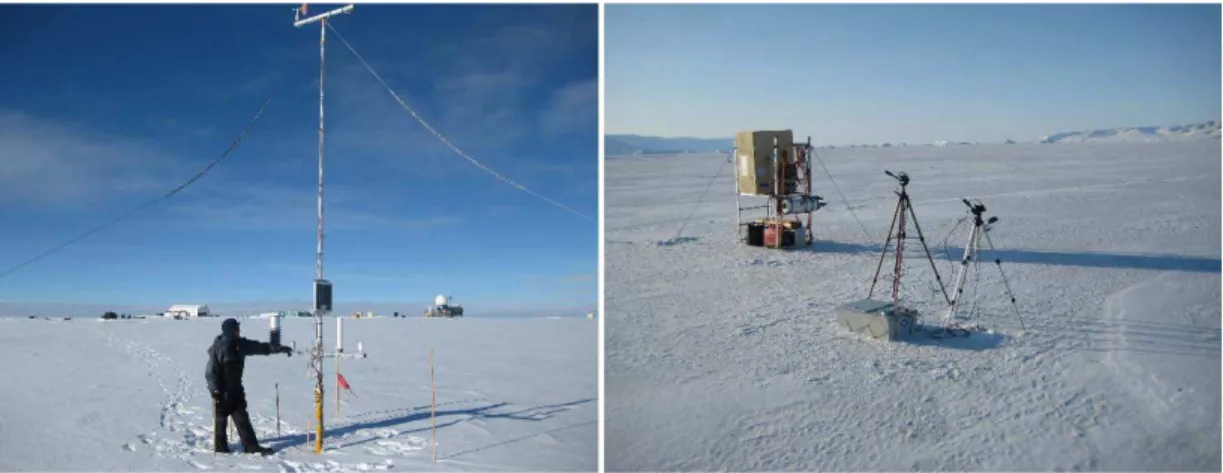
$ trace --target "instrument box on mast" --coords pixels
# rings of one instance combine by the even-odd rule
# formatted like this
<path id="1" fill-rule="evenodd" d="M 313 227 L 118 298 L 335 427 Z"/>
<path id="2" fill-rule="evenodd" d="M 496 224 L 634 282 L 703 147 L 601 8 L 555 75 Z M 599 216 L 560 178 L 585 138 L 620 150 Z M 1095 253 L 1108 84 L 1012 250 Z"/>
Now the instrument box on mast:
<path id="1" fill-rule="evenodd" d="M 811 232 L 812 214 L 825 205 L 822 198 L 812 194 L 811 166 L 812 146 L 808 143 L 795 144 L 791 130 L 742 131 L 736 135 L 735 148 L 731 157 L 734 163 L 736 179 L 737 221 L 740 228 L 740 238 L 746 245 L 773 248 L 790 248 L 810 245 L 814 240 Z M 761 196 L 769 198 L 765 205 L 744 208 L 741 196 Z M 743 212 L 752 209 L 764 209 L 766 215 L 744 223 Z M 806 214 L 806 222 L 801 218 L 801 214 Z"/>

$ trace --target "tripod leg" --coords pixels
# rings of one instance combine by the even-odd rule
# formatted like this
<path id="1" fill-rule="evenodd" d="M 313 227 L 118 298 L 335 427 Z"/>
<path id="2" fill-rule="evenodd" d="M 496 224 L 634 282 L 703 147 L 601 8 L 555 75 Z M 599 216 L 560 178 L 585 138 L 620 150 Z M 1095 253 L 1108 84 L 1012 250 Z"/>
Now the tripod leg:
<path id="1" fill-rule="evenodd" d="M 950 325 L 958 303 L 963 292 L 963 285 L 968 267 L 968 264 L 973 255 L 972 250 L 973 243 L 976 239 L 980 227 L 974 225 L 970 231 L 969 235 L 961 261 L 961 265 L 957 272 L 949 306 L 945 318 L 945 324 Z"/>
<path id="2" fill-rule="evenodd" d="M 1016 299 L 1010 286 L 1004 271 L 1002 270 L 1000 258 L 995 257 L 994 261 L 1003 281 L 1015 315 L 1020 323 L 1021 329 L 1026 331 L 1026 326 L 1017 308 Z M 985 232 L 985 239 L 987 244 L 991 251 L 995 251 L 995 248 L 989 235 Z"/>
<path id="3" fill-rule="evenodd" d="M 899 304 L 899 296 L 903 264 L 903 256 L 904 244 L 907 237 L 905 232 L 906 226 L 906 210 L 908 206 L 907 196 L 902 193 L 898 209 L 899 211 L 899 218 L 896 255 L 892 294 L 893 303 Z"/>
<path id="4" fill-rule="evenodd" d="M 976 315 L 980 297 L 979 292 L 981 273 L 980 267 L 981 263 L 981 237 L 984 233 L 984 229 L 977 232 L 977 238 L 972 241 L 972 251 L 973 279 L 972 304 L 969 312 L 969 319 Z"/>
<path id="5" fill-rule="evenodd" d="M 887 253 L 888 247 L 891 241 L 896 222 L 901 210 L 900 201 L 898 201 L 897 206 L 894 210 L 893 219 L 889 226 L 889 230 L 877 267 L 870 289 L 867 296 L 868 299 L 873 296 L 873 292 L 877 284 L 882 265 Z"/>
<path id="6" fill-rule="evenodd" d="M 950 304 L 951 300 L 948 294 L 945 286 L 937 269 L 937 266 L 934 261 L 923 234 L 910 201 L 908 206 L 909 212 L 921 243 L 933 270 L 936 280 L 937 281 L 941 291 L 944 295 L 946 301 Z"/>

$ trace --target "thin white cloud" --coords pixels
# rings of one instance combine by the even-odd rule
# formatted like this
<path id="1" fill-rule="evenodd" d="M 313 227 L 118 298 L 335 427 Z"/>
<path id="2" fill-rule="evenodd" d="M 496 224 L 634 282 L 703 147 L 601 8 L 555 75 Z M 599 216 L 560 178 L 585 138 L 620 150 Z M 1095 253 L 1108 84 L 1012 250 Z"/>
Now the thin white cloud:
<path id="1" fill-rule="evenodd" d="M 597 129 L 597 83 L 595 79 L 574 83 L 544 96 L 552 98 L 543 107 L 529 102 L 536 89 L 560 60 L 567 60 L 576 46 L 572 32 L 544 24 L 508 26 L 468 36 L 429 49 L 424 58 L 400 59 L 386 51 L 396 49 L 355 32 L 341 31 L 404 100 L 460 148 L 497 169 L 507 159 L 514 167 L 502 169 L 509 175 L 522 177 L 539 172 L 554 173 L 558 170 L 523 167 L 520 156 L 505 156 L 505 149 L 519 148 L 542 138 L 554 138 L 585 126 L 590 130 Z M 478 171 L 462 164 L 444 145 L 407 115 L 350 53 L 340 48 L 328 55 L 327 92 L 328 104 L 328 142 L 360 152 L 360 159 L 400 175 L 438 178 L 471 175 Z"/>
<path id="2" fill-rule="evenodd" d="M 582 273 L 554 274 L 518 273 L 518 275 L 525 283 L 551 286 L 560 285 L 587 285 L 598 282 L 597 272 L 580 272 Z"/>
<path id="3" fill-rule="evenodd" d="M 284 70 L 273 69 L 264 71 L 238 79 L 234 85 L 222 88 L 215 89 L 214 96 L 220 100 L 226 100 L 251 96 L 265 96 L 273 94 L 277 91 L 277 85 L 288 76 L 288 72 Z"/>
<path id="4" fill-rule="evenodd" d="M 547 107 L 541 115 L 540 122 L 540 128 L 547 136 L 558 136 L 580 131 L 589 131 L 597 129 L 598 117 L 598 83 L 596 78 L 584 81 L 572 83 L 555 92 L 549 101 Z"/>
<path id="5" fill-rule="evenodd" d="M 568 31 L 544 24 L 536 25 L 511 25 L 498 28 L 481 35 L 472 35 L 436 49 L 436 58 L 448 58 L 447 74 L 467 74 L 472 72 L 494 70 L 506 70 L 535 81 L 559 57 L 563 57 L 577 45 L 568 37 Z"/>
<path id="6" fill-rule="evenodd" d="M 240 231 L 255 231 L 309 229 L 315 227 L 317 215 L 317 194 L 314 188 L 292 189 L 284 187 L 246 185 L 213 189 L 200 199 L 174 205 L 172 215 L 166 225 L 179 225 L 183 228 Z M 424 216 L 404 216 L 388 210 L 374 211 L 361 209 L 378 198 L 356 189 L 331 186 L 328 191 L 325 213 L 326 225 L 329 231 L 387 230 L 409 230 L 446 227 L 462 224 L 462 219 L 447 215 Z"/>
<path id="7" fill-rule="evenodd" d="M 124 210 L 113 204 L 122 200 L 126 206 L 133 202 L 133 198 L 152 199 L 173 188 L 198 169 L 201 163 L 190 161 L 147 142 L 98 132 L 85 128 L 10 110 L 0 110 L 0 206 L 23 205 L 51 211 L 103 210 L 117 215 Z M 244 230 L 274 230 L 314 225 L 316 193 L 312 185 L 295 189 L 251 183 L 232 184 L 224 178 L 237 175 L 232 169 L 218 168 L 215 173 L 162 205 L 169 224 L 197 228 Z M 462 222 L 451 216 L 403 217 L 387 209 L 375 209 L 379 197 L 359 188 L 330 186 L 328 225 L 337 230 L 382 229 L 412 229 L 456 225 Z"/>
<path id="8" fill-rule="evenodd" d="M 447 77 L 436 84 L 437 91 L 465 96 L 484 97 L 503 94 L 507 92 L 511 93 L 523 87 L 531 85 L 533 81 L 529 77 L 511 70 L 496 70 L 492 71 L 478 71 Z"/>
<path id="9" fill-rule="evenodd" d="M 405 178 L 422 177 L 433 179 L 450 179 L 474 175 L 477 171 L 457 162 L 451 151 L 407 114 L 368 72 L 357 63 L 337 67 L 327 77 L 327 132 L 328 154 L 340 159 L 355 160 L 372 172 L 397 175 Z M 467 149 L 482 155 L 521 132 L 512 129 L 517 120 L 504 106 L 489 112 L 479 96 L 460 94 L 456 91 L 426 100 L 414 100 L 421 92 L 396 88 L 421 114 L 438 123 L 442 130 Z M 492 78 L 484 78 L 483 86 L 492 86 Z M 395 88 L 395 79 L 388 79 Z M 482 81 L 471 77 L 469 81 Z"/>
<path id="10" fill-rule="evenodd" d="M 537 163 L 504 154 L 507 147 L 539 133 L 544 122 L 553 135 L 573 126 L 567 117 L 579 116 L 585 99 L 597 110 L 596 82 L 577 83 L 556 92 L 545 110 L 526 108 L 522 90 L 540 83 L 553 63 L 575 47 L 569 33 L 544 25 L 509 26 L 467 36 L 438 48 L 445 58 L 429 53 L 438 66 L 402 88 L 425 86 L 426 90 L 402 90 L 409 102 L 415 93 L 434 95 L 414 106 L 460 147 L 512 177 L 525 178 L 531 174 L 572 175 L 570 166 Z M 0 204 L 54 205 L 96 208 L 108 196 L 155 197 L 190 176 L 209 156 L 180 157 L 150 142 L 110 135 L 13 111 L 0 112 Z M 341 48 L 328 48 L 328 160 L 360 160 L 370 165 L 365 170 L 386 175 L 440 179 L 479 175 L 404 113 L 363 68 Z M 231 201 L 174 198 L 167 204 L 192 216 L 193 221 L 216 223 L 226 227 L 281 228 L 309 218 L 314 212 L 312 187 L 285 194 L 252 185 L 250 189 L 234 189 L 233 194 L 247 197 Z M 453 217 L 400 218 L 393 213 L 349 211 L 327 216 L 338 228 L 411 227 L 459 224 Z M 274 71 L 248 77 L 226 95 L 257 94 L 286 77 L 285 73 Z M 172 116 L 149 118 L 161 126 L 194 136 L 224 139 L 225 131 L 192 127 Z M 197 196 L 202 190 L 226 185 L 233 163 L 228 163 L 188 191 Z M 402 65 L 395 57 L 370 53 L 377 68 L 380 61 L 393 71 Z M 345 208 L 336 201 L 336 188 L 329 186 L 328 210 Z M 317 90 L 313 79 L 308 89 Z"/>
<path id="11" fill-rule="evenodd" d="M 112 197 L 171 189 L 165 180 L 188 161 L 144 142 L 98 132 L 12 110 L 0 110 L 0 205 L 11 204 L 77 208 L 92 205 Z"/>
<path id="12" fill-rule="evenodd" d="M 511 69 L 483 70 L 441 77 L 435 85 L 436 93 L 432 101 L 448 105 L 438 115 L 435 121 L 454 131 L 445 133 L 452 139 L 472 143 L 467 149 L 488 149 L 491 142 L 504 146 L 514 144 L 530 136 L 534 132 L 527 118 L 531 112 L 525 105 L 524 92 L 538 80 L 528 75 Z"/>

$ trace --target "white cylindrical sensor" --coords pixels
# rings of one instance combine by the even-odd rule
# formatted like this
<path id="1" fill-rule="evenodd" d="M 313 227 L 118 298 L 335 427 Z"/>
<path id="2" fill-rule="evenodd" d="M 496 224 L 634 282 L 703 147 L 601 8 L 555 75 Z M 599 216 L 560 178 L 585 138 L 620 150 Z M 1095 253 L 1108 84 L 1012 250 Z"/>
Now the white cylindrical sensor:
<path id="1" fill-rule="evenodd" d="M 269 341 L 272 346 L 281 346 L 281 331 L 279 321 L 279 314 L 273 314 L 270 318 L 270 326 Z"/>
<path id="2" fill-rule="evenodd" d="M 782 201 L 782 214 L 789 214 L 814 212 L 820 208 L 820 204 L 819 199 L 813 196 L 787 196 Z"/>
<path id="3" fill-rule="evenodd" d="M 337 353 L 343 353 L 343 317 L 337 317 L 337 326 L 336 341 Z"/>

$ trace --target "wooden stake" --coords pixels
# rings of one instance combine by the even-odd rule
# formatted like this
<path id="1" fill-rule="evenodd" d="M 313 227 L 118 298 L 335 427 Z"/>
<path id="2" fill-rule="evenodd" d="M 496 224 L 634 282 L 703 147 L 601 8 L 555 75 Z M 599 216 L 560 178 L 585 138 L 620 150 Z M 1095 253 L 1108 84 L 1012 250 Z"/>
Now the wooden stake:
<path id="1" fill-rule="evenodd" d="M 336 417 L 338 418 L 340 415 L 341 389 L 340 382 L 340 359 L 339 352 L 337 352 L 336 359 L 336 372 L 337 376 L 336 381 Z"/>
<path id="2" fill-rule="evenodd" d="M 433 348 L 431 346 L 430 351 L 430 368 L 431 390 L 431 423 L 432 445 L 432 452 L 433 462 L 436 463 L 436 424 L 435 420 L 436 410 L 436 394 L 435 385 Z"/>
<path id="3" fill-rule="evenodd" d="M 337 324 L 336 343 L 336 372 L 337 376 L 336 381 L 336 418 L 340 416 L 341 389 L 340 382 L 340 363 L 343 351 L 343 317 L 337 317 L 336 320 Z"/>
<path id="4" fill-rule="evenodd" d="M 277 437 L 281 436 L 281 427 L 279 403 L 279 398 L 278 381 L 275 385 L 275 397 L 276 415 L 276 419 Z"/>

